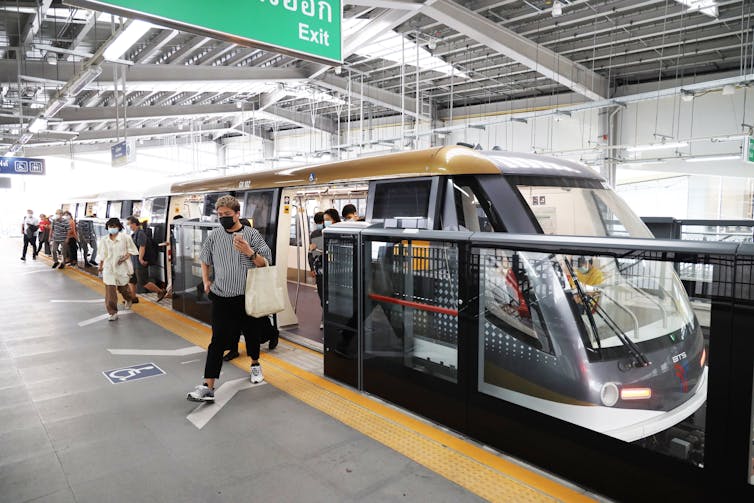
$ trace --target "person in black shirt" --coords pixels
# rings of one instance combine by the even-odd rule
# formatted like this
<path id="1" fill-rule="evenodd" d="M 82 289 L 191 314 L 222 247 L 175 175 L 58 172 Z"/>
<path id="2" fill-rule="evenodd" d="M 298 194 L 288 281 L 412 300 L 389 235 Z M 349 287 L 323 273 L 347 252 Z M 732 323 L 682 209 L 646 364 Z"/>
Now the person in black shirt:
<path id="1" fill-rule="evenodd" d="M 144 230 L 143 230 L 139 221 L 134 215 L 127 219 L 129 226 L 133 233 L 132 238 L 139 252 L 138 258 L 136 256 L 133 264 L 136 278 L 136 289 L 137 293 L 142 293 L 148 291 L 158 294 L 157 302 L 161 301 L 166 295 L 166 290 L 158 286 L 156 282 L 159 275 L 158 254 L 157 248 Z"/>

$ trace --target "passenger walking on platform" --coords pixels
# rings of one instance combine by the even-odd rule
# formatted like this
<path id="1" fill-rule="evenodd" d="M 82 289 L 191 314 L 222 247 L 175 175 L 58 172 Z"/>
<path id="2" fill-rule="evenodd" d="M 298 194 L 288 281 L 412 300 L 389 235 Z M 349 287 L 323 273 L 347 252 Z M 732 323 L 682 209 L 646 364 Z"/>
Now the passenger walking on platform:
<path id="1" fill-rule="evenodd" d="M 156 284 L 159 275 L 158 254 L 157 248 L 153 241 L 142 227 L 140 221 L 134 216 L 130 216 L 127 220 L 132 233 L 131 237 L 138 251 L 138 256 L 134 257 L 134 267 L 136 279 L 136 293 L 141 293 L 148 291 L 158 294 L 157 302 L 161 301 L 167 293 L 165 289 L 161 288 Z M 133 296 L 134 290 L 131 291 Z"/>
<path id="2" fill-rule="evenodd" d="M 139 253 L 131 238 L 122 233 L 123 227 L 118 218 L 111 218 L 106 223 L 107 235 L 101 238 L 99 245 L 100 255 L 100 261 L 98 267 L 99 272 L 102 276 L 106 288 L 105 303 L 109 321 L 114 321 L 118 319 L 118 297 L 116 293 L 120 292 L 124 299 L 126 311 L 130 309 L 133 300 L 128 285 L 133 269 L 130 257 Z"/>
<path id="3" fill-rule="evenodd" d="M 259 337 L 259 345 L 269 341 L 267 348 L 271 350 L 276 348 L 278 344 L 278 333 L 272 321 L 268 318 L 269 323 L 264 323 L 264 327 L 259 326 L 265 330 L 260 332 Z M 238 350 L 238 345 L 241 341 L 241 332 L 239 331 L 232 339 L 228 345 L 227 349 L 228 351 L 223 357 L 223 361 L 229 362 L 241 356 L 241 354 Z M 239 218 L 238 221 L 243 225 L 247 227 L 251 227 L 251 223 L 248 218 Z M 260 325 L 261 325 L 264 320 L 260 320 Z"/>
<path id="4" fill-rule="evenodd" d="M 52 247 L 53 263 L 52 268 L 60 267 L 60 269 L 65 268 L 65 257 L 67 253 L 65 250 L 65 242 L 68 234 L 69 224 L 62 210 L 57 210 L 55 219 L 52 223 Z"/>
<path id="5" fill-rule="evenodd" d="M 40 214 L 39 235 L 38 237 L 37 254 L 38 255 L 42 249 L 43 244 L 44 246 L 44 252 L 48 257 L 51 253 L 50 238 L 52 223 L 48 217 L 44 214 Z"/>
<path id="6" fill-rule="evenodd" d="M 35 261 L 37 257 L 36 241 L 39 228 L 39 220 L 34 215 L 33 210 L 27 210 L 27 213 L 22 222 L 23 248 L 21 260 L 25 262 L 29 244 L 31 244 L 32 252 L 32 257 Z"/>
<path id="7" fill-rule="evenodd" d="M 215 204 L 218 217 L 222 227 L 212 231 L 204 241 L 200 255 L 204 290 L 212 301 L 212 339 L 208 349 L 204 373 L 204 382 L 186 395 L 189 401 L 214 402 L 214 381 L 219 378 L 225 350 L 236 335 L 242 330 L 246 341 L 247 352 L 251 359 L 250 379 L 252 383 L 260 383 L 264 379 L 259 361 L 260 345 L 260 335 L 269 321 L 267 317 L 254 318 L 247 315 L 245 309 L 245 289 L 247 272 L 249 268 L 266 266 L 272 259 L 270 249 L 259 232 L 240 223 L 240 204 L 235 197 L 228 195 L 219 198 Z M 210 268 L 214 269 L 214 281 L 210 281 Z"/>
<path id="8" fill-rule="evenodd" d="M 98 265 L 95 261 L 98 249 L 96 237 L 94 230 L 94 226 L 92 221 L 87 219 L 81 219 L 78 224 L 79 244 L 81 248 L 84 260 L 84 267 L 93 267 Z M 92 250 L 91 257 L 89 257 L 89 246 Z"/>
<path id="9" fill-rule="evenodd" d="M 71 266 L 78 266 L 78 233 L 76 223 L 72 214 L 67 210 L 64 215 L 69 225 L 64 248 L 64 256 L 67 263 Z"/>

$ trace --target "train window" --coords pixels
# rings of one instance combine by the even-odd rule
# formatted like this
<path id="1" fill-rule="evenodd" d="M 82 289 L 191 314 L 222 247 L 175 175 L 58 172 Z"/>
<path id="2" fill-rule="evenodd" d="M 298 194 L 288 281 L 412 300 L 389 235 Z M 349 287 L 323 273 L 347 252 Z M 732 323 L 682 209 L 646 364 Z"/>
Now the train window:
<path id="1" fill-rule="evenodd" d="M 560 179 L 555 181 L 551 180 L 537 180 L 542 185 L 524 182 L 516 186 L 545 234 L 593 236 L 600 237 L 629 237 L 652 238 L 651 233 L 639 218 L 631 211 L 623 200 L 611 190 L 595 182 L 589 183 L 579 180 Z"/>
<path id="2" fill-rule="evenodd" d="M 430 197 L 432 193 L 433 179 L 417 180 L 383 182 L 376 182 L 374 186 L 371 219 L 378 220 L 400 217 L 430 217 Z"/>
<path id="3" fill-rule="evenodd" d="M 526 350 L 529 358 L 541 358 L 531 353 L 532 348 L 545 353 L 552 353 L 552 347 L 545 320 L 547 314 L 543 312 L 543 306 L 550 301 L 552 290 L 547 288 L 541 288 L 544 280 L 553 276 L 553 267 L 549 260 L 534 254 L 522 254 L 500 250 L 490 251 L 480 258 L 480 305 L 483 331 L 481 335 L 486 349 L 494 352 L 505 347 L 509 350 Z"/>
<path id="4" fill-rule="evenodd" d="M 251 221 L 253 227 L 260 232 L 268 245 L 274 250 L 274 244 L 275 226 L 274 217 L 277 209 L 275 203 L 275 190 L 247 191 L 245 198 L 245 203 L 242 214 Z"/>
<path id="5" fill-rule="evenodd" d="M 166 228 L 165 224 L 167 219 L 168 201 L 168 197 L 157 197 L 152 200 L 151 214 L 149 220 L 149 226 L 152 230 L 152 238 L 158 243 L 164 242 L 166 239 Z"/>
<path id="6" fill-rule="evenodd" d="M 472 187 L 465 185 L 460 185 L 454 184 L 453 187 L 456 210 L 459 227 L 463 230 L 468 230 L 474 232 L 493 232 L 494 230 L 487 214 L 480 204 L 479 199 Z"/>
<path id="7" fill-rule="evenodd" d="M 210 220 L 217 217 L 216 216 L 215 202 L 224 194 L 220 193 L 215 193 L 213 194 L 206 194 L 204 201 L 203 216 L 203 220 Z"/>
<path id="8" fill-rule="evenodd" d="M 133 201 L 132 210 L 132 212 L 131 212 L 133 216 L 140 217 L 142 212 L 143 202 L 141 201 L 135 200 L 137 201 Z"/>
<path id="9" fill-rule="evenodd" d="M 120 218 L 122 217 L 121 213 L 123 205 L 123 201 L 113 201 L 109 203 L 109 207 L 107 217 L 110 218 Z M 101 217 L 100 215 L 97 216 Z"/>

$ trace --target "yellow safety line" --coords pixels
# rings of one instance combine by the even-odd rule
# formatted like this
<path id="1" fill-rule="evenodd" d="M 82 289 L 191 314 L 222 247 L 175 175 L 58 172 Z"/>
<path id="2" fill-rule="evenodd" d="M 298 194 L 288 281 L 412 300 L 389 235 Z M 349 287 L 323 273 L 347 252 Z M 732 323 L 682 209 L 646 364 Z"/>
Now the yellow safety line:
<path id="1" fill-rule="evenodd" d="M 492 453 L 357 392 L 299 368 L 266 352 L 263 356 L 265 364 L 265 378 L 268 383 L 407 457 L 489 501 L 518 502 L 562 501 L 567 502 L 595 502 L 591 497 Z M 211 337 L 211 329 L 197 321 L 150 302 L 133 305 L 134 311 L 167 330 L 200 347 L 207 348 Z M 66 275 L 104 295 L 104 286 L 99 280 L 84 272 L 76 270 Z M 234 359 L 231 363 L 244 370 L 249 369 L 250 359 L 246 357 Z"/>

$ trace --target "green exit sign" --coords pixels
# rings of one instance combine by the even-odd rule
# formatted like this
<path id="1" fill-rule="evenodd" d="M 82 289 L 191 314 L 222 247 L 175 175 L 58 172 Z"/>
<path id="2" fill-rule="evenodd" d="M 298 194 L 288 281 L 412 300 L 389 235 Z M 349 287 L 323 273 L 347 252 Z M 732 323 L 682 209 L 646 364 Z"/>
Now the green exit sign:
<path id="1" fill-rule="evenodd" d="M 132 18 L 140 19 L 177 29 L 224 40 L 241 45 L 256 47 L 329 64 L 338 64 L 342 63 L 341 42 L 342 0 L 63 0 L 69 4 Z"/>
<path id="2" fill-rule="evenodd" d="M 754 163 L 754 136 L 748 136 L 745 146 L 746 150 L 745 151 L 745 157 L 748 162 Z"/>

